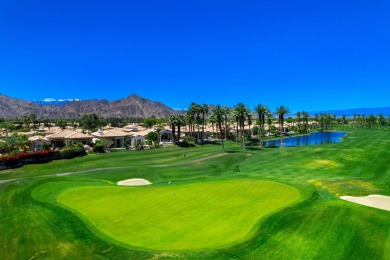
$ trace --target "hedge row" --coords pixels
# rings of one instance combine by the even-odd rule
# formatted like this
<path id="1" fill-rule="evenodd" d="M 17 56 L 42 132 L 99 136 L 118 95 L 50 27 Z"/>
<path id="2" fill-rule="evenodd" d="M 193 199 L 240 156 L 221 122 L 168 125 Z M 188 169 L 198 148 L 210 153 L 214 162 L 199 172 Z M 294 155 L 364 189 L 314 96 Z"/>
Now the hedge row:
<path id="1" fill-rule="evenodd" d="M 66 147 L 59 151 L 55 151 L 47 150 L 49 151 L 27 152 L 21 153 L 9 156 L 4 156 L 0 158 L 0 169 L 5 169 L 14 168 L 22 166 L 26 164 L 45 163 L 53 160 L 60 159 L 68 159 L 76 157 L 85 155 L 86 154 L 85 150 L 78 147 Z"/>

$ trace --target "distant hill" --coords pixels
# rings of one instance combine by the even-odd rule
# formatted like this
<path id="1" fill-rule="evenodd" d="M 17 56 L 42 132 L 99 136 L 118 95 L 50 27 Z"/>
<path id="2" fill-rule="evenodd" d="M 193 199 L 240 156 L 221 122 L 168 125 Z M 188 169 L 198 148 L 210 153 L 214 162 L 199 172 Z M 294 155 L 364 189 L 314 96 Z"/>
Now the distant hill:
<path id="1" fill-rule="evenodd" d="M 309 112 L 310 115 L 321 114 L 321 113 L 326 114 L 336 114 L 337 117 L 340 117 L 344 115 L 347 117 L 352 117 L 359 114 L 368 116 L 372 114 L 377 115 L 382 114 L 386 117 L 390 116 L 390 107 L 382 107 L 380 108 L 363 108 L 349 109 L 337 110 L 319 111 L 315 111 Z"/>
<path id="2" fill-rule="evenodd" d="M 152 101 L 133 94 L 125 98 L 113 101 L 103 100 L 96 100 L 74 101 L 64 102 L 61 104 L 49 104 L 41 102 L 40 103 L 23 100 L 10 97 L 0 94 L 0 117 L 7 119 L 11 119 L 34 113 L 39 118 L 65 118 L 69 119 L 76 118 L 80 118 L 83 114 L 90 113 L 94 113 L 104 118 L 113 117 L 130 118 L 155 116 L 159 118 L 163 118 L 170 114 L 180 113 L 159 102 Z"/>

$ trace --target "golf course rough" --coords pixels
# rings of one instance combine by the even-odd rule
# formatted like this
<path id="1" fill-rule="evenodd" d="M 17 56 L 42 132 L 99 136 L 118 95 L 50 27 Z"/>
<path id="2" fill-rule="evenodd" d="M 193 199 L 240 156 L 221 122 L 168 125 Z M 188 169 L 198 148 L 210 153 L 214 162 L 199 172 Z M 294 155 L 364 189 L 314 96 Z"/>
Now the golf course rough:
<path id="1" fill-rule="evenodd" d="M 114 240 L 132 247 L 163 251 L 170 250 L 195 250 L 205 248 L 217 248 L 232 244 L 249 236 L 255 225 L 263 217 L 299 200 L 301 195 L 296 188 L 278 182 L 249 179 L 235 179 L 231 180 L 199 182 L 195 183 L 162 187 L 145 186 L 133 187 L 109 186 L 85 186 L 68 189 L 58 195 L 57 200 L 60 204 L 64 205 L 85 220 L 90 227 L 110 240 Z"/>

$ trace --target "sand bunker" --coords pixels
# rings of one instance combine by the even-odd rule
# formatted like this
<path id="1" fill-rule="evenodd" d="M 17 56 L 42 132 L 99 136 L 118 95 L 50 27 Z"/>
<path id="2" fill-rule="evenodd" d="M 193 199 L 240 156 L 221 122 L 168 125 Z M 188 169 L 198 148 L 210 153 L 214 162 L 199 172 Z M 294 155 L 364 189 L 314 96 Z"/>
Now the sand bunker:
<path id="1" fill-rule="evenodd" d="M 341 199 L 356 203 L 367 206 L 381 209 L 385 210 L 390 211 L 390 197 L 386 196 L 378 195 L 370 195 L 363 197 L 343 196 L 340 197 Z"/>
<path id="2" fill-rule="evenodd" d="M 120 181 L 116 184 L 118 185 L 123 186 L 138 186 L 149 185 L 152 183 L 147 180 L 139 178 L 132 178 L 134 179 L 129 179 Z"/>

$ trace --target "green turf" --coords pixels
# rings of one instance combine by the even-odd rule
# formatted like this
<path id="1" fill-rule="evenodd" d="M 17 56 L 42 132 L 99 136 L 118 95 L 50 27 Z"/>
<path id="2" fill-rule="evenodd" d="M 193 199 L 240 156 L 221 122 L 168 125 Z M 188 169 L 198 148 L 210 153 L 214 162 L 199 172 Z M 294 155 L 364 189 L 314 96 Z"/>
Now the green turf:
<path id="1" fill-rule="evenodd" d="M 198 146 L 191 148 L 169 148 L 140 151 L 118 151 L 107 154 L 91 155 L 70 160 L 56 161 L 41 165 L 27 165 L 17 169 L 0 171 L 0 179 L 21 178 L 15 181 L 0 184 L 0 259 L 164 259 L 168 258 L 207 259 L 390 259 L 390 212 L 351 203 L 337 198 L 342 195 L 359 195 L 380 194 L 390 196 L 390 128 L 366 129 L 346 128 L 350 133 L 342 143 L 301 147 L 266 149 L 259 150 L 257 146 L 247 147 L 247 151 L 240 151 L 234 142 L 225 142 L 228 155 L 199 162 L 189 161 L 221 153 L 221 147 L 217 145 Z M 116 182 L 127 178 L 145 178 L 154 183 L 150 190 L 169 190 L 167 182 L 171 180 L 175 188 L 208 185 L 215 182 L 228 183 L 241 180 L 266 181 L 285 184 L 299 190 L 301 197 L 300 201 L 264 216 L 257 215 L 248 232 L 236 239 L 205 248 L 199 245 L 201 241 L 193 242 L 199 246 L 185 250 L 170 250 L 136 248 L 117 241 L 95 228 L 92 219 L 83 217 L 75 210 L 58 205 L 57 197 L 70 192 L 99 186 L 102 190 L 113 188 Z M 57 173 L 118 166 L 126 167 L 66 176 L 52 176 Z M 212 214 L 213 206 L 195 213 L 202 216 Z M 189 195 L 201 200 L 202 192 Z M 231 191 L 229 199 L 235 200 L 237 195 Z M 108 203 L 101 203 L 101 207 L 107 207 L 113 200 Z M 129 218 L 136 218 L 129 213 Z"/>
<path id="2" fill-rule="evenodd" d="M 60 194 L 57 201 L 75 210 L 88 220 L 94 227 L 107 236 L 126 244 L 138 247 L 161 250 L 183 250 L 216 247 L 231 243 L 246 236 L 260 218 L 289 204 L 299 199 L 299 191 L 293 187 L 274 182 L 246 179 L 221 181 L 203 182 L 184 185 L 172 185 L 168 187 L 110 187 L 92 186 L 69 189 Z"/>

